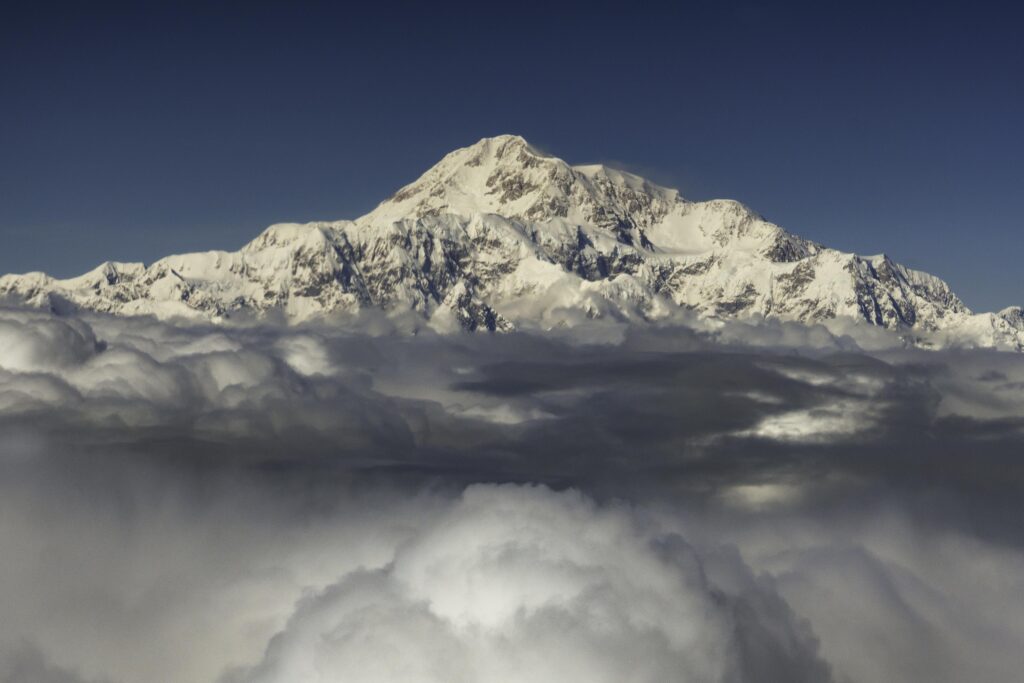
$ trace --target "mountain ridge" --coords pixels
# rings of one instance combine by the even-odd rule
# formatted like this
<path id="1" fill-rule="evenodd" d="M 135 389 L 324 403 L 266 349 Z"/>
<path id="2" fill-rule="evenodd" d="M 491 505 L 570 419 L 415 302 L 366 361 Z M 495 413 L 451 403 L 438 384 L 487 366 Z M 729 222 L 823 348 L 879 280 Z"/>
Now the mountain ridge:
<path id="1" fill-rule="evenodd" d="M 0 276 L 0 297 L 18 304 L 60 310 L 78 308 L 122 315 L 149 315 L 222 321 L 280 315 L 292 323 L 379 308 L 389 314 L 414 313 L 436 329 L 509 330 L 526 325 L 549 328 L 601 317 L 641 323 L 667 319 L 684 310 L 703 318 L 776 318 L 810 324 L 850 320 L 891 330 L 920 346 L 977 346 L 1024 350 L 1024 318 L 1019 308 L 974 315 L 940 278 L 901 265 L 884 255 L 868 257 L 838 251 L 790 233 L 733 200 L 693 201 L 641 177 L 601 165 L 574 166 L 534 148 L 523 137 L 502 134 L 454 151 L 365 215 L 352 220 L 273 224 L 236 252 L 215 251 L 167 256 L 151 264 L 107 262 L 80 276 L 61 280 L 39 273 Z"/>

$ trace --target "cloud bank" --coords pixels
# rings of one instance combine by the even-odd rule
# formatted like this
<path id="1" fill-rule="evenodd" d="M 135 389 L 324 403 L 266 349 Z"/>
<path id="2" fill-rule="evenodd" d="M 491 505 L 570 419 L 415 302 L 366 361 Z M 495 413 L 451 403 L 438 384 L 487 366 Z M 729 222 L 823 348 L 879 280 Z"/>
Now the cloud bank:
<path id="1" fill-rule="evenodd" d="M 731 326 L 708 333 L 684 328 L 509 336 L 400 334 L 370 319 L 358 333 L 322 327 L 179 328 L 147 320 L 57 316 L 13 309 L 0 311 L 0 595 L 0 681 L 457 681 L 914 681 L 1014 681 L 1024 636 L 1024 534 L 1019 530 L 1024 412 L 1024 358 L 992 352 L 922 352 L 875 343 L 870 354 L 844 335 L 780 325 Z"/>

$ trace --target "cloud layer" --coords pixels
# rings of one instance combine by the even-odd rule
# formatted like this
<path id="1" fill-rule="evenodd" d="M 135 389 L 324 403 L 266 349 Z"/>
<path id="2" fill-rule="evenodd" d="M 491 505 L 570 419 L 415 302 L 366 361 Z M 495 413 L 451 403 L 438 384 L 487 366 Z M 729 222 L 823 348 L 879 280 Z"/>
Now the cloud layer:
<path id="1" fill-rule="evenodd" d="M 70 318 L 6 309 L 0 313 L 0 594 L 7 615 L 0 626 L 0 681 L 201 681 L 390 680 L 1010 681 L 1024 640 L 1024 535 L 1019 528 L 1024 416 L 1024 358 L 991 352 L 923 352 L 878 346 L 869 354 L 824 330 L 733 325 L 709 334 L 681 328 L 557 335 L 401 335 L 370 319 L 360 333 L 323 328 L 192 328 L 104 317 Z"/>

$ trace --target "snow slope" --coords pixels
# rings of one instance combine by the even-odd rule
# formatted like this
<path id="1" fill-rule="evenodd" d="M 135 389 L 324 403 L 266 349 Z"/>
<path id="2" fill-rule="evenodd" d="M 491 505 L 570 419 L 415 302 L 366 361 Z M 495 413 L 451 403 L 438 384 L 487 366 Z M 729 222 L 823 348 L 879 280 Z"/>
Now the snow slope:
<path id="1" fill-rule="evenodd" d="M 704 318 L 776 318 L 810 323 L 851 320 L 890 329 L 923 346 L 961 345 L 1024 350 L 1024 318 L 1019 309 L 974 315 L 939 278 L 901 266 L 885 256 L 866 257 L 836 251 L 786 232 L 739 203 L 727 200 L 692 202 L 643 178 L 599 165 L 575 166 L 537 151 L 518 135 L 489 138 L 455 151 L 368 214 L 353 221 L 273 225 L 240 250 L 168 256 L 150 265 L 108 262 L 79 277 L 59 281 L 41 273 L 0 276 L 0 296 L 14 302 L 59 310 L 81 308 L 123 315 L 244 320 L 273 316 L 296 322 L 378 308 L 391 315 L 417 315 L 438 329 L 512 329 L 518 326 L 549 327 L 604 317 L 638 322 L 656 321 L 689 309 Z"/>

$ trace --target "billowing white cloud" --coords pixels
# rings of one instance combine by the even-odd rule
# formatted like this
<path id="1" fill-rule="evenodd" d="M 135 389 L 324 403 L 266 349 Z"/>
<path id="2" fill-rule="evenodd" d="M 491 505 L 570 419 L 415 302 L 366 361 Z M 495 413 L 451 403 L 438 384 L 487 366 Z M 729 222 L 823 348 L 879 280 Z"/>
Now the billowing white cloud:
<path id="1" fill-rule="evenodd" d="M 829 669 L 815 657 L 816 641 L 767 587 L 756 582 L 736 555 L 729 573 L 746 577 L 736 595 L 717 586 L 696 552 L 678 535 L 665 534 L 638 519 L 634 512 L 623 506 L 600 507 L 575 492 L 557 494 L 543 488 L 472 486 L 442 515 L 396 551 L 394 560 L 381 570 L 353 572 L 323 592 L 305 598 L 284 629 L 271 642 L 261 663 L 232 679 L 258 682 L 359 680 L 368 682 L 408 680 L 448 682 L 517 681 L 750 681 L 744 672 L 762 667 L 761 652 L 775 651 L 773 675 L 792 681 L 829 681 Z"/>
<path id="2" fill-rule="evenodd" d="M 89 325 L 77 319 L 61 319 L 36 313 L 4 311 L 0 318 L 0 349 L 4 349 L 0 357 L 0 369 L 15 372 L 47 371 L 80 364 L 97 353 L 97 341 Z"/>

